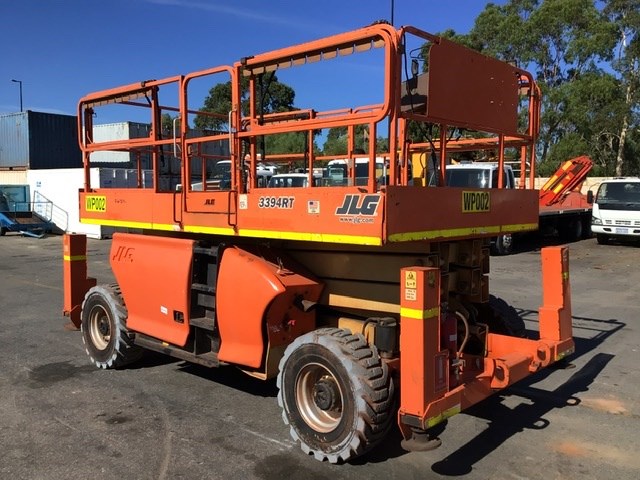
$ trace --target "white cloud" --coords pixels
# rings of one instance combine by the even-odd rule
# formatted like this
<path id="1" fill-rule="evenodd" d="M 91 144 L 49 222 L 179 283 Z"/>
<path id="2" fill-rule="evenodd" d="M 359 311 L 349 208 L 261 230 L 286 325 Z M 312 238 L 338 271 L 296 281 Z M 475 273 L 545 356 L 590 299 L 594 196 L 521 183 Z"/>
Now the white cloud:
<path id="1" fill-rule="evenodd" d="M 151 4 L 170 6 L 203 10 L 240 18 L 256 21 L 273 25 L 285 25 L 291 28 L 296 28 L 307 30 L 316 26 L 313 24 L 302 24 L 299 20 L 289 19 L 280 15 L 268 15 L 255 10 L 244 9 L 231 6 L 225 5 L 187 0 L 144 0 Z"/>

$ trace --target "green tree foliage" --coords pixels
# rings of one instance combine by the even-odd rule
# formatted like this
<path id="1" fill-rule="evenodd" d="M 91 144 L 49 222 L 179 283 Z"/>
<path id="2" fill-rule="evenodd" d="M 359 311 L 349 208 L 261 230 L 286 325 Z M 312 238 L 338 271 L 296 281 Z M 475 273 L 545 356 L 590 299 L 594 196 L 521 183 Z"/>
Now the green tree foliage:
<path id="1" fill-rule="evenodd" d="M 488 55 L 510 61 L 516 61 L 535 75 L 543 93 L 541 130 L 538 148 L 540 174 L 553 172 L 560 162 L 577 155 L 588 154 L 596 163 L 598 173 L 605 175 L 638 174 L 638 138 L 639 114 L 640 0 L 606 0 L 601 2 L 593 0 L 511 0 L 502 5 L 489 4 L 478 17 L 469 35 L 460 35 L 448 30 L 444 35 Z"/>
<path id="2" fill-rule="evenodd" d="M 228 130 L 228 122 L 225 117 L 232 109 L 232 92 L 231 81 L 223 83 L 219 83 L 210 89 L 209 94 L 206 98 L 203 107 L 199 110 L 225 116 L 221 118 L 202 115 L 197 115 L 194 122 L 196 128 L 203 130 L 221 131 Z M 246 82 L 243 82 L 243 88 L 247 88 Z"/>
<path id="3" fill-rule="evenodd" d="M 263 114 L 287 112 L 298 110 L 294 105 L 295 91 L 289 86 L 279 81 L 275 73 L 271 72 L 258 78 L 256 90 L 256 110 L 259 116 Z M 228 130 L 227 116 L 232 107 L 231 96 L 231 81 L 220 83 L 211 88 L 201 110 L 207 112 L 218 114 L 217 117 L 202 115 L 197 115 L 194 123 L 196 128 L 217 131 L 224 131 Z M 268 136 L 258 147 L 261 153 L 270 154 L 296 153 L 309 150 L 306 133 L 302 132 L 288 133 Z M 248 79 L 244 77 L 241 80 L 241 103 L 242 115 L 247 116 L 250 110 L 249 85 Z"/>
<path id="4" fill-rule="evenodd" d="M 161 124 L 162 134 L 164 135 L 168 135 L 172 134 L 173 130 L 173 123 L 174 117 L 167 113 L 163 113 L 161 117 Z M 179 126 L 178 124 L 178 128 L 179 130 Z"/>
<path id="5" fill-rule="evenodd" d="M 349 152 L 347 150 L 348 142 L 347 127 L 338 127 L 329 129 L 323 148 L 324 155 L 345 155 Z M 369 153 L 369 144 L 368 127 L 364 125 L 356 125 L 354 133 L 354 151 L 361 153 Z M 389 145 L 388 138 L 378 136 L 376 142 L 376 148 L 378 152 L 384 152 L 388 151 Z"/>

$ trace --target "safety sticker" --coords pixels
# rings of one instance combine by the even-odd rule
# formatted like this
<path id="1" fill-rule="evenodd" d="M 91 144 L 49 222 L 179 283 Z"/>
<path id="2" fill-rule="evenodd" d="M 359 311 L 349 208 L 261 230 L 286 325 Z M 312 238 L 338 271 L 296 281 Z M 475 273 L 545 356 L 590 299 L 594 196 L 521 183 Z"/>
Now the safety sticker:
<path id="1" fill-rule="evenodd" d="M 416 272 L 414 271 L 405 271 L 405 288 L 408 289 L 416 289 L 417 287 Z"/>
<path id="2" fill-rule="evenodd" d="M 309 214 L 319 214 L 320 212 L 320 201 L 316 200 L 308 200 L 307 205 L 307 210 Z"/>
<path id="3" fill-rule="evenodd" d="M 245 194 L 240 194 L 238 203 L 239 207 L 240 210 L 244 210 L 248 209 L 248 196 Z"/>

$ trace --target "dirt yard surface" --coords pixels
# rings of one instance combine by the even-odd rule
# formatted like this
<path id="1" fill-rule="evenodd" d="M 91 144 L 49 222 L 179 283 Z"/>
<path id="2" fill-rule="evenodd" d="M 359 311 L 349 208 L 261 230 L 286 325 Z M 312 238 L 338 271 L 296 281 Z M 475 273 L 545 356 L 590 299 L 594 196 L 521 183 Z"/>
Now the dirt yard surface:
<path id="1" fill-rule="evenodd" d="M 513 480 L 529 479 L 636 480 L 640 471 L 640 296 L 640 248 L 635 245 L 600 246 L 592 239 L 570 244 L 573 317 L 576 353 L 570 358 L 573 368 L 548 369 L 450 419 L 440 437 L 443 445 L 433 452 L 411 453 L 401 450 L 399 434 L 395 432 L 370 454 L 344 466 L 320 463 L 305 455 L 292 441 L 277 404 L 275 382 L 257 381 L 230 367 L 210 370 L 151 353 L 130 368 L 114 371 L 97 371 L 88 361 L 79 333 L 63 329 L 66 319 L 62 317 L 62 238 L 57 236 L 36 239 L 10 234 L 0 238 L 0 479 L 162 479 L 332 479 L 436 479 L 449 478 Z M 511 303 L 525 319 L 528 329 L 537 330 L 537 310 L 541 303 L 540 255 L 537 246 L 508 257 L 492 257 L 490 291 Z M 89 240 L 89 274 L 103 284 L 113 280 L 108 263 L 110 241 Z"/>

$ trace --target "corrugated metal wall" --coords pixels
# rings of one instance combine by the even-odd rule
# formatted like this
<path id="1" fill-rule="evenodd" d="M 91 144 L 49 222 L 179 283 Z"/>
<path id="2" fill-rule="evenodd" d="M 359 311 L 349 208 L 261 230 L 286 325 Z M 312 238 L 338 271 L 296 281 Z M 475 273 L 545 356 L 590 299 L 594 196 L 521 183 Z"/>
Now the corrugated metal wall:
<path id="1" fill-rule="evenodd" d="M 27 168 L 29 164 L 29 133 L 27 112 L 0 116 L 0 168 L 5 169 L 18 167 Z"/>
<path id="2" fill-rule="evenodd" d="M 93 125 L 93 139 L 95 143 L 138 138 L 149 137 L 151 128 L 149 124 L 145 124 L 134 122 L 122 122 L 118 123 Z M 126 167 L 132 168 L 137 165 L 137 158 L 134 153 L 113 151 L 105 151 L 94 152 L 90 154 L 90 161 L 97 164 L 126 163 Z M 149 154 L 145 154 L 142 160 L 142 168 L 150 168 Z"/>
<path id="3" fill-rule="evenodd" d="M 32 169 L 75 168 L 82 166 L 82 156 L 78 144 L 77 121 L 75 116 L 61 115 L 28 111 L 30 138 L 30 162 L 29 167 Z"/>
<path id="4" fill-rule="evenodd" d="M 82 166 L 82 158 L 77 139 L 77 124 L 75 116 L 53 114 L 40 112 L 28 111 L 0 116 L 0 169 L 19 168 L 41 169 L 58 168 L 76 168 Z"/>

